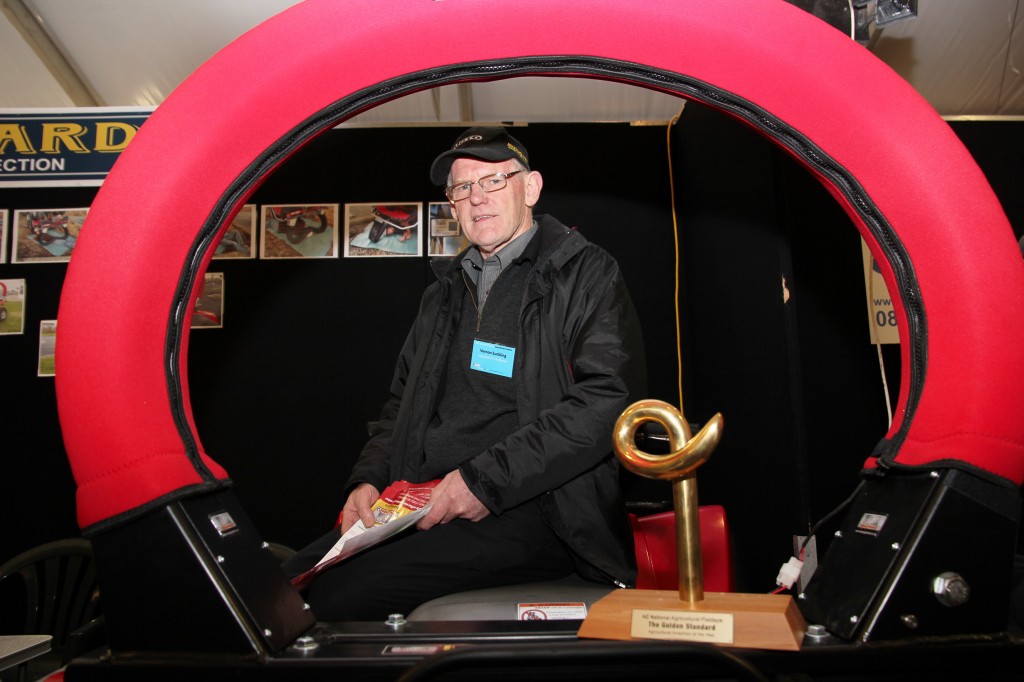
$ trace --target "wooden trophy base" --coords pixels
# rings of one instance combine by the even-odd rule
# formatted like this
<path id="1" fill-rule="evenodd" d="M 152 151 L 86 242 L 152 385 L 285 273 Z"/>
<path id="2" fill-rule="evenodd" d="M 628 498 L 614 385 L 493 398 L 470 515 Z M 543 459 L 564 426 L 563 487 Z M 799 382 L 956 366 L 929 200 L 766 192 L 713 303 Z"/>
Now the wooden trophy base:
<path id="1" fill-rule="evenodd" d="M 726 646 L 780 650 L 799 650 L 807 626 L 791 595 L 731 593 L 705 593 L 703 600 L 692 605 L 681 600 L 676 591 L 619 589 L 612 592 L 591 606 L 577 636 L 583 638 L 629 640 L 662 639 L 666 640 L 709 643 Z"/>

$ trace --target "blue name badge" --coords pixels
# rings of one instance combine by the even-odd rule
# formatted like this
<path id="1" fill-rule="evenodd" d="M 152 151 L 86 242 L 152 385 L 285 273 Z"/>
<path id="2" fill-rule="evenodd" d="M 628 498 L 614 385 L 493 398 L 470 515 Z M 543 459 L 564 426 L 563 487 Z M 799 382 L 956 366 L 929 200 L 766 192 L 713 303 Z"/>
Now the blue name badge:
<path id="1" fill-rule="evenodd" d="M 508 378 L 512 376 L 514 357 L 517 349 L 479 340 L 474 340 L 470 367 L 471 369 L 501 376 Z"/>

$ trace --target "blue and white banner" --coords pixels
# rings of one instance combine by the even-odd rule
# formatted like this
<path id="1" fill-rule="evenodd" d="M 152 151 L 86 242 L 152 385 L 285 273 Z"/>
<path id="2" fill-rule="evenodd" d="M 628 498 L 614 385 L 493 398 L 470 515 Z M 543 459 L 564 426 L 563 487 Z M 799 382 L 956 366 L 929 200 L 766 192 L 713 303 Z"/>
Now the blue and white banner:
<path id="1" fill-rule="evenodd" d="M 94 108 L 87 107 L 67 109 L 0 110 L 0 187 L 29 186 L 100 186 L 118 157 L 153 111 L 153 107 Z"/>

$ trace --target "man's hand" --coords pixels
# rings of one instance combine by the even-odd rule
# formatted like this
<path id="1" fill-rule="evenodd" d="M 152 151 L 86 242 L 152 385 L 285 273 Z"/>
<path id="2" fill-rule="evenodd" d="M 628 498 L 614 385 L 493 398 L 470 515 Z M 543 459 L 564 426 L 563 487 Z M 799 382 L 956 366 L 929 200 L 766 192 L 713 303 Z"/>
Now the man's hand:
<path id="1" fill-rule="evenodd" d="M 468 489 L 459 471 L 455 470 L 446 475 L 432 492 L 429 502 L 432 506 L 425 516 L 418 522 L 417 527 L 421 530 L 426 530 L 438 524 L 443 524 L 457 518 L 464 518 L 474 522 L 481 520 L 490 513 L 486 506 Z"/>
<path id="2" fill-rule="evenodd" d="M 342 522 L 340 530 L 343 535 L 357 520 L 362 519 L 364 526 L 368 529 L 374 526 L 374 517 L 370 507 L 380 498 L 380 493 L 372 484 L 362 483 L 355 488 L 349 496 L 343 508 Z"/>

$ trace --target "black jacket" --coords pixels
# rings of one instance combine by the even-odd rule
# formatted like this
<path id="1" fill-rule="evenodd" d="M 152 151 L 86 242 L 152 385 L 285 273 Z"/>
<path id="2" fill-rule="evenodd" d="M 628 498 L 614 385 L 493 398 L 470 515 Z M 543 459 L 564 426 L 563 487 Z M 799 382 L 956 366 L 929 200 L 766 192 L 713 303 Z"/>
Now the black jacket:
<path id="1" fill-rule="evenodd" d="M 518 401 L 520 429 L 459 467 L 467 486 L 494 515 L 537 497 L 554 530 L 573 552 L 579 573 L 587 578 L 629 586 L 635 582 L 636 568 L 630 529 L 622 501 L 616 457 L 610 452 L 614 422 L 627 406 L 643 396 L 646 374 L 640 325 L 617 264 L 608 253 L 549 216 L 538 215 L 538 232 L 521 257 L 533 261 L 520 312 L 520 336 L 513 366 L 520 379 Z M 461 274 L 461 256 L 432 262 L 439 281 L 429 286 L 422 297 L 419 313 L 398 360 L 389 398 L 352 472 L 347 488 L 368 481 L 380 490 L 395 480 L 420 481 L 424 434 L 434 411 L 440 379 L 466 290 Z"/>

